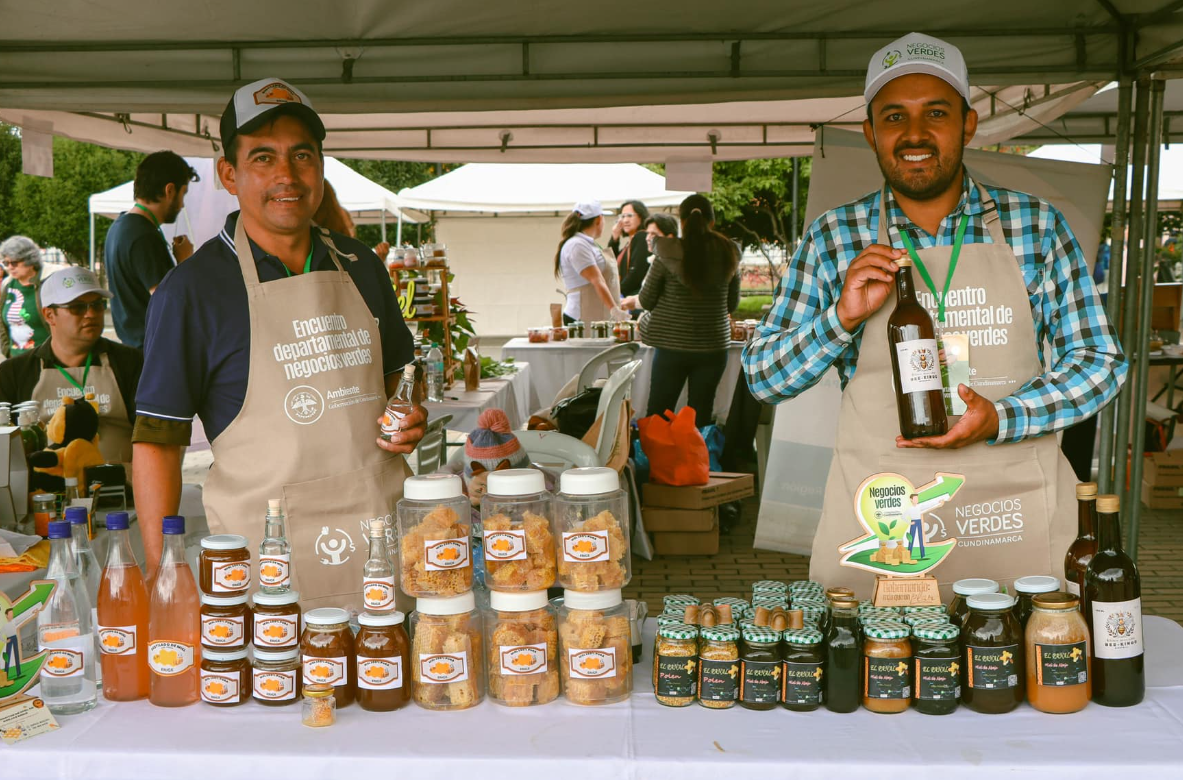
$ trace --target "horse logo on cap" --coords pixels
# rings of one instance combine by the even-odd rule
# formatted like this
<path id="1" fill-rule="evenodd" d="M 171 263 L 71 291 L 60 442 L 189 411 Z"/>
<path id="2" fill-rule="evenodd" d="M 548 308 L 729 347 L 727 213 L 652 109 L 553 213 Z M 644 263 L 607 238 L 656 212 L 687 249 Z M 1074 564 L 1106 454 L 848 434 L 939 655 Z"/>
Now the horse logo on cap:
<path id="1" fill-rule="evenodd" d="M 303 103 L 300 97 L 290 88 L 281 82 L 273 82 L 256 91 L 253 96 L 256 105 L 262 105 L 266 104 L 277 105 L 287 103 Z"/>
<path id="2" fill-rule="evenodd" d="M 891 50 L 885 54 L 882 63 L 884 68 L 891 68 L 899 62 L 902 56 L 901 52 L 898 50 Z"/>

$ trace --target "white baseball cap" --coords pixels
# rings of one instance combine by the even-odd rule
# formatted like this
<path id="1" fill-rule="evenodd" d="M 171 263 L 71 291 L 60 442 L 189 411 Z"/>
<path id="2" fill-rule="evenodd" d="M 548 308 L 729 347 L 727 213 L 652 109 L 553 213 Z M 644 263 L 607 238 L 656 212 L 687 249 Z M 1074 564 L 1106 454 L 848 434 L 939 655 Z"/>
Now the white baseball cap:
<path id="1" fill-rule="evenodd" d="M 573 212 L 577 213 L 585 220 L 603 216 L 606 213 L 599 201 L 590 201 L 577 203 L 573 208 Z"/>
<path id="2" fill-rule="evenodd" d="M 96 293 L 107 299 L 113 298 L 112 293 L 101 287 L 96 277 L 90 270 L 80 267 L 69 267 L 55 272 L 44 279 L 41 290 L 41 306 L 65 305 L 88 293 Z"/>
<path id="3" fill-rule="evenodd" d="M 295 115 L 305 122 L 318 141 L 323 141 L 326 133 L 323 123 L 306 94 L 289 83 L 277 78 L 264 78 L 240 88 L 233 95 L 220 119 L 220 133 L 223 149 L 237 134 L 249 134 L 279 113 Z"/>
<path id="4" fill-rule="evenodd" d="M 956 89 L 967 102 L 971 100 L 967 68 L 962 54 L 958 48 L 942 40 L 920 33 L 913 32 L 898 39 L 877 51 L 871 58 L 867 72 L 864 93 L 865 102 L 869 104 L 880 89 L 891 80 L 907 74 L 928 74 L 944 80 Z"/>

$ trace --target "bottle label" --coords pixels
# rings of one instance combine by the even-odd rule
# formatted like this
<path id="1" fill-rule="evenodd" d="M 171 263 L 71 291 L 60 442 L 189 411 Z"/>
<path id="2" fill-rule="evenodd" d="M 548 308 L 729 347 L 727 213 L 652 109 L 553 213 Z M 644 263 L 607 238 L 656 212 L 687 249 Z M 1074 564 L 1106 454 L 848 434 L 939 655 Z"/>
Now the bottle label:
<path id="1" fill-rule="evenodd" d="M 137 646 L 137 631 L 135 625 L 129 626 L 99 626 L 98 633 L 100 650 L 105 655 L 127 655 L 134 654 Z"/>
<path id="2" fill-rule="evenodd" d="M 994 690 L 1014 689 L 1019 683 L 1017 664 L 1019 649 L 1017 644 L 997 647 L 986 647 L 966 646 L 968 669 L 967 683 L 971 689 Z"/>
<path id="3" fill-rule="evenodd" d="M 281 588 L 290 586 L 290 554 L 260 556 L 259 578 L 261 586 Z"/>
<path id="4" fill-rule="evenodd" d="M 943 389 L 938 353 L 937 343 L 935 339 L 917 339 L 896 343 L 896 348 L 900 375 L 899 379 L 901 392 L 905 394 Z"/>
<path id="5" fill-rule="evenodd" d="M 699 689 L 700 687 L 699 699 L 706 701 L 735 701 L 738 696 L 740 665 L 738 660 L 725 661 L 711 660 L 700 660 Z"/>
<path id="6" fill-rule="evenodd" d="M 1067 591 L 1071 594 L 1079 598 L 1081 594 L 1081 589 L 1079 584 L 1074 579 L 1065 579 Z"/>
<path id="7" fill-rule="evenodd" d="M 245 644 L 244 617 L 240 616 L 230 618 L 207 616 L 203 615 L 201 619 L 201 628 L 202 644 L 214 647 L 236 646 Z"/>
<path id="8" fill-rule="evenodd" d="M 780 693 L 780 679 L 782 675 L 782 665 L 780 661 L 767 662 L 741 661 L 740 665 L 742 681 L 740 689 L 740 701 L 750 703 L 765 704 L 778 702 Z"/>
<path id="9" fill-rule="evenodd" d="M 960 663 L 958 659 L 915 658 L 915 695 L 917 699 L 925 701 L 952 701 L 960 698 Z"/>
<path id="10" fill-rule="evenodd" d="M 462 651 L 455 653 L 419 654 L 420 684 L 444 684 L 462 682 L 469 680 L 468 658 L 467 651 Z"/>
<path id="11" fill-rule="evenodd" d="M 865 690 L 867 698 L 876 699 L 910 699 L 912 687 L 911 672 L 911 658 L 889 658 L 865 657 Z"/>
<path id="12" fill-rule="evenodd" d="M 569 674 L 571 679 L 592 680 L 614 678 L 617 674 L 616 648 L 611 646 L 606 648 L 590 649 L 568 648 L 567 657 Z"/>
<path id="13" fill-rule="evenodd" d="M 1094 654 L 1099 659 L 1123 659 L 1135 657 L 1144 654 L 1141 618 L 1141 604 L 1140 597 L 1132 600 L 1120 602 L 1093 601 L 1091 605 L 1093 625 Z"/>
<path id="14" fill-rule="evenodd" d="M 430 540 L 424 541 L 424 567 L 426 571 L 447 571 L 459 569 L 469 565 L 469 543 L 467 538 L 460 539 Z"/>
<path id="15" fill-rule="evenodd" d="M 249 589 L 251 581 L 251 565 L 249 561 L 240 562 L 212 563 L 212 591 L 216 593 L 229 592 L 234 593 L 243 592 Z"/>
<path id="16" fill-rule="evenodd" d="M 268 700 L 289 700 L 295 697 L 296 674 L 295 670 L 274 672 L 255 669 L 253 673 L 253 694 L 256 698 Z"/>
<path id="17" fill-rule="evenodd" d="M 289 647 L 295 644 L 298 627 L 298 614 L 261 617 L 256 617 L 254 624 L 254 645 L 273 648 Z"/>
<path id="18" fill-rule="evenodd" d="M 656 695 L 667 697 L 694 697 L 697 692 L 697 656 L 675 656 L 657 655 L 657 666 Z"/>
<path id="19" fill-rule="evenodd" d="M 231 675 L 219 672 L 213 672 L 201 670 L 200 693 L 202 700 L 211 703 L 222 703 L 239 699 L 239 675 L 235 674 Z"/>
<path id="20" fill-rule="evenodd" d="M 1088 649 L 1086 641 L 1068 644 L 1035 644 L 1037 684 L 1052 687 L 1071 686 L 1086 683 L 1088 679 L 1087 670 Z"/>
<path id="21" fill-rule="evenodd" d="M 363 582 L 363 600 L 366 608 L 372 610 L 387 610 L 394 607 L 396 594 L 393 576 L 376 578 L 366 578 Z"/>
<path id="22" fill-rule="evenodd" d="M 345 686 L 348 682 L 346 657 L 315 657 L 303 655 L 303 681 L 304 685 L 313 684 L 329 684 L 335 687 Z"/>
<path id="23" fill-rule="evenodd" d="M 184 673 L 194 665 L 194 646 L 186 643 L 170 641 L 155 641 L 148 644 L 148 658 L 149 666 L 154 673 L 163 676 L 174 676 Z"/>
<path id="24" fill-rule="evenodd" d="M 90 637 L 75 636 L 69 639 L 57 640 L 53 646 L 47 646 L 43 645 L 40 649 L 46 652 L 45 660 L 42 669 L 42 673 L 50 677 L 59 679 L 77 677 L 84 675 L 86 654 L 84 641 Z"/>
<path id="25" fill-rule="evenodd" d="M 544 673 L 548 671 L 548 647 L 546 643 L 526 645 L 498 647 L 500 674 L 505 675 L 525 675 L 539 673 Z"/>
<path id="26" fill-rule="evenodd" d="M 824 671 L 824 665 L 816 662 L 784 662 L 783 669 L 782 700 L 786 704 L 809 705 L 818 705 L 821 701 L 822 682 Z"/>
<path id="27" fill-rule="evenodd" d="M 501 531 L 486 531 L 484 537 L 484 545 L 485 555 L 487 559 L 501 562 L 527 559 L 526 536 L 524 530 L 505 530 Z"/>
<path id="28" fill-rule="evenodd" d="M 359 688 L 370 690 L 391 690 L 403 687 L 403 677 L 402 658 L 397 656 L 379 658 L 357 657 L 357 683 Z"/>
<path id="29" fill-rule="evenodd" d="M 563 557 L 565 562 L 581 563 L 609 561 L 609 535 L 607 530 L 593 531 L 567 532 L 562 533 Z"/>
<path id="30" fill-rule="evenodd" d="M 389 438 L 394 434 L 400 432 L 399 421 L 406 417 L 409 412 L 406 407 L 401 404 L 397 406 L 393 405 L 388 405 L 384 413 L 380 427 L 381 433 Z"/>

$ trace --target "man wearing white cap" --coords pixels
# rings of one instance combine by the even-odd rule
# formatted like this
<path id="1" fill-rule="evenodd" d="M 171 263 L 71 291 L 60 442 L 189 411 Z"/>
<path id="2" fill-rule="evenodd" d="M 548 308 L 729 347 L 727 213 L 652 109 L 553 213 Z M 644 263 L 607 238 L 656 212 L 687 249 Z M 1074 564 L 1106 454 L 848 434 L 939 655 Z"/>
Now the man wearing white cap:
<path id="1" fill-rule="evenodd" d="M 881 189 L 822 215 L 811 226 L 783 278 L 774 304 L 742 358 L 752 394 L 769 403 L 792 398 L 812 386 L 832 367 L 837 368 L 844 390 L 834 451 L 811 561 L 811 578 L 832 584 L 849 583 L 868 596 L 873 574 L 934 574 L 947 594 L 949 583 L 963 576 L 988 577 L 1005 582 L 1030 572 L 1057 573 L 1074 532 L 1073 474 L 1051 434 L 1094 415 L 1116 395 L 1128 368 L 1070 227 L 1054 206 L 1034 196 L 976 182 L 961 161 L 978 125 L 962 53 L 947 42 L 913 32 L 874 53 L 866 77 L 864 133 L 886 181 Z M 917 299 L 930 310 L 939 336 L 962 335 L 969 343 L 970 382 L 950 389 L 953 412 L 946 435 L 905 440 L 899 430 L 886 323 L 895 305 L 896 260 L 907 257 L 917 271 Z M 868 533 L 851 511 L 865 479 L 886 472 L 900 474 L 917 489 L 943 472 L 964 477 L 964 483 L 925 532 L 926 552 L 907 570 L 858 557 L 848 543 Z"/>
<path id="2" fill-rule="evenodd" d="M 100 450 L 109 463 L 130 463 L 132 458 L 131 433 L 135 417 L 135 396 L 143 364 L 140 350 L 103 338 L 104 317 L 111 293 L 101 287 L 91 270 L 79 267 L 69 267 L 53 273 L 44 280 L 41 291 L 42 316 L 50 332 L 50 338 L 36 349 L 0 364 L 0 400 L 13 404 L 29 400 L 39 401 L 41 422 L 47 421 L 68 396 L 79 400 L 92 393 L 99 412 Z"/>
<path id="3" fill-rule="evenodd" d="M 555 258 L 555 276 L 561 280 L 567 293 L 562 315 L 564 323 L 628 319 L 628 314 L 620 306 L 619 274 L 615 263 L 607 260 L 596 241 L 603 233 L 605 213 L 600 201 L 587 201 L 576 204 L 563 222 L 560 240 Z"/>

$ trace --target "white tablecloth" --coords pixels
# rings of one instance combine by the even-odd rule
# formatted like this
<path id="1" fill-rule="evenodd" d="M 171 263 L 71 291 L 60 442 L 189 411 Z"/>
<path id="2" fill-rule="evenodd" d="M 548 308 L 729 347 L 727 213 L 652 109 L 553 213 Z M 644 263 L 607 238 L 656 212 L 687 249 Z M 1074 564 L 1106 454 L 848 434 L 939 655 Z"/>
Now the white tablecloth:
<path id="1" fill-rule="evenodd" d="M 557 394 L 570 379 L 577 374 L 588 360 L 614 344 L 607 341 L 595 344 L 573 344 L 569 342 L 545 343 L 530 343 L 526 337 L 510 339 L 502 348 L 502 357 L 529 361 L 532 367 L 533 406 L 531 410 L 549 406 Z M 717 421 L 722 422 L 728 414 L 737 378 L 740 374 L 742 345 L 734 343 L 729 348 L 727 365 L 719 384 L 714 403 L 714 414 Z M 635 378 L 631 397 L 635 416 L 642 417 L 647 414 L 648 401 L 654 352 L 652 347 L 642 344 L 638 355 L 643 363 Z M 679 408 L 686 403 L 686 393 L 684 389 L 678 403 Z"/>
<path id="2" fill-rule="evenodd" d="M 506 412 L 512 430 L 523 427 L 533 410 L 531 399 L 531 390 L 533 370 L 531 364 L 525 361 L 516 363 L 518 370 L 514 373 L 502 378 L 482 380 L 479 391 L 464 391 L 462 380 L 444 393 L 445 401 L 423 403 L 431 418 L 446 414 L 454 415 L 452 420 L 446 429 L 468 433 L 475 429 L 480 414 L 488 408 L 499 408 Z"/>
<path id="3" fill-rule="evenodd" d="M 1183 769 L 1183 628 L 1161 618 L 1146 620 L 1149 689 L 1143 705 L 1113 710 L 1092 703 L 1082 713 L 1066 716 L 1043 715 L 1025 705 L 1008 715 L 984 716 L 963 709 L 943 718 L 909 712 L 890 717 L 860 711 L 852 713 L 726 710 L 662 708 L 653 697 L 649 680 L 653 623 L 650 619 L 644 663 L 636 667 L 634 696 L 629 701 L 603 708 L 580 708 L 561 701 L 533 709 L 506 709 L 487 701 L 472 710 L 449 713 L 426 712 L 412 705 L 396 713 L 368 713 L 354 705 L 339 712 L 336 726 L 317 730 L 301 727 L 299 707 L 269 708 L 252 702 L 231 710 L 199 704 L 181 709 L 157 709 L 145 702 L 106 703 L 86 714 L 61 718 L 62 730 L 0 749 L 0 776 L 8 780 L 57 777 L 123 780 L 142 778 L 317 778 L 404 777 L 416 780 L 480 780 L 650 778 L 665 780 L 717 780 L 721 777 L 814 778 L 827 776 L 910 780 L 1015 777 L 1089 779 L 1180 777 Z"/>

